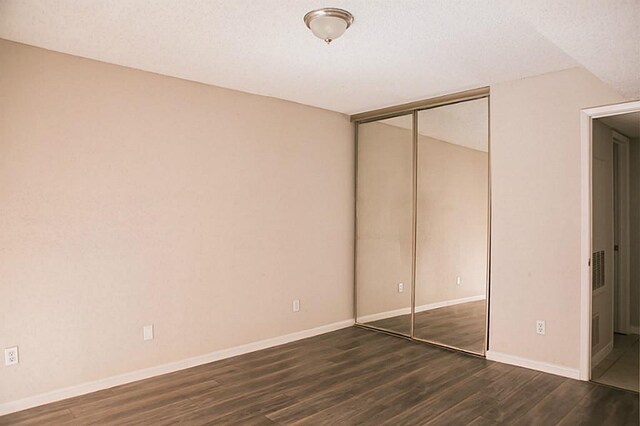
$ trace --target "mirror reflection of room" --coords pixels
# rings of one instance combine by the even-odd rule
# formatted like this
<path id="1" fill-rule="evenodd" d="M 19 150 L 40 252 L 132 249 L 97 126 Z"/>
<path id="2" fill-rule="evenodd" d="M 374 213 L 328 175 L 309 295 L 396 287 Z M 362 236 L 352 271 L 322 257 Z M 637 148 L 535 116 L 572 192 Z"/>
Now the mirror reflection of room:
<path id="1" fill-rule="evenodd" d="M 421 111 L 418 114 L 418 153 L 416 283 L 414 337 L 477 353 L 484 353 L 485 344 L 488 243 L 488 172 L 488 100 L 484 98 Z"/>
<path id="2" fill-rule="evenodd" d="M 486 332 L 489 211 L 489 167 L 488 98 L 483 98 L 417 111 L 416 152 L 413 148 L 413 114 L 408 114 L 358 125 L 356 298 L 358 323 L 483 355 L 486 345 Z M 412 333 L 412 265 L 415 256 L 415 284 L 413 328 Z M 415 253 L 412 246 L 415 236 Z"/>
<path id="3" fill-rule="evenodd" d="M 413 152 L 412 114 L 395 118 L 371 122 L 358 125 L 357 210 L 356 296 L 358 322 L 409 336 L 411 324 L 411 299 L 413 195 Z"/>

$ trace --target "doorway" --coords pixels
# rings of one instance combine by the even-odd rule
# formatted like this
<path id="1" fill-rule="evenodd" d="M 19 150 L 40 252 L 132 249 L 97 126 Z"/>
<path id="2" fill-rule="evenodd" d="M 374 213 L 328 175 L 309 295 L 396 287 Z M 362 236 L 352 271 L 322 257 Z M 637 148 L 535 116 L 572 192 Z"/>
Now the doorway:
<path id="1" fill-rule="evenodd" d="M 640 112 L 627 112 L 600 117 L 591 117 L 590 124 L 590 216 L 590 278 L 589 295 L 590 315 L 589 374 L 588 378 L 597 382 L 638 392 L 639 384 L 638 326 L 640 322 L 638 316 L 640 272 L 636 266 L 640 257 L 640 214 L 636 213 L 640 206 Z"/>

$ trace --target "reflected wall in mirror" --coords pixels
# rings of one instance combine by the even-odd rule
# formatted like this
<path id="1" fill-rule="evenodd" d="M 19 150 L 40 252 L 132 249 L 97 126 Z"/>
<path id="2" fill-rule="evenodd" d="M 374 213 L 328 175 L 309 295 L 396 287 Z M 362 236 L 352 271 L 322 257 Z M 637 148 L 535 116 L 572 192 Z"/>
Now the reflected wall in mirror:
<path id="1" fill-rule="evenodd" d="M 411 324 L 411 292 L 413 221 L 413 147 L 412 114 L 388 120 L 382 120 L 358 125 L 358 132 L 356 200 L 357 223 L 356 228 L 356 322 L 403 334 L 409 335 Z M 402 125 L 391 125 L 391 120 Z"/>
<path id="2" fill-rule="evenodd" d="M 488 99 L 482 98 L 421 111 L 418 113 L 416 263 L 414 337 L 480 354 L 485 352 L 488 251 L 489 166 Z"/>

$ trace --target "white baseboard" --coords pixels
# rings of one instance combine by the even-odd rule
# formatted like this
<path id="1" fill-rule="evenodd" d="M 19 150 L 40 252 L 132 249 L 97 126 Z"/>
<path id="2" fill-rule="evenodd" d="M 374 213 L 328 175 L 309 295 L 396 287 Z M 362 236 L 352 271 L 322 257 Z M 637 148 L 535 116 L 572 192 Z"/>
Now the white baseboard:
<path id="1" fill-rule="evenodd" d="M 439 308 L 449 306 L 476 301 L 483 300 L 487 297 L 484 295 L 479 295 L 456 299 L 416 306 L 415 312 L 421 312 Z M 411 313 L 411 309 L 408 307 L 389 311 L 372 314 L 363 316 L 358 319 L 358 323 L 366 323 L 389 318 L 402 315 L 407 315 Z"/>
<path id="2" fill-rule="evenodd" d="M 251 343 L 165 364 L 81 384 L 14 401 L 7 402 L 0 404 L 0 415 L 2 415 L 77 396 L 148 378 L 177 371 L 204 364 L 280 345 L 349 327 L 354 324 L 354 320 L 346 320 L 306 330 Z"/>
<path id="3" fill-rule="evenodd" d="M 580 373 L 578 369 L 573 369 L 568 367 L 542 362 L 516 356 L 493 351 L 486 351 L 486 358 L 489 360 L 517 366 L 544 372 L 574 379 L 580 379 Z"/>
<path id="4" fill-rule="evenodd" d="M 591 364 L 592 368 L 597 366 L 606 356 L 610 354 L 613 349 L 614 342 L 612 341 L 608 343 L 608 344 L 595 354 L 593 355 L 592 356 Z"/>
<path id="5" fill-rule="evenodd" d="M 428 304 L 417 306 L 415 310 L 417 312 L 421 312 L 449 306 L 483 300 L 486 299 L 486 295 L 478 295 L 457 299 L 449 300 Z"/>
<path id="6" fill-rule="evenodd" d="M 366 323 L 380 320 L 398 316 L 403 315 L 407 315 L 411 313 L 411 308 L 402 308 L 399 309 L 383 312 L 362 316 L 358 318 L 358 323 Z"/>

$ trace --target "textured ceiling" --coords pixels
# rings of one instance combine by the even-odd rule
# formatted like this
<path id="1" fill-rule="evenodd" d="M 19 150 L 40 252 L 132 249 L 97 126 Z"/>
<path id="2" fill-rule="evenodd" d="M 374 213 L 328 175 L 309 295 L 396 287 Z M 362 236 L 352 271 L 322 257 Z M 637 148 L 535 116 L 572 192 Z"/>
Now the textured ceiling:
<path id="1" fill-rule="evenodd" d="M 517 0 L 506 3 L 511 12 L 527 22 L 541 34 L 602 80 L 616 89 L 628 99 L 640 99 L 640 0 L 543 0 L 529 1 Z"/>
<path id="2" fill-rule="evenodd" d="M 466 89 L 582 65 L 628 98 L 640 97 L 640 51 L 639 0 L 483 0 L 337 0 L 329 2 L 313 0 L 220 0 L 198 1 L 168 0 L 0 0 L 0 37 L 57 51 L 205 83 L 298 102 L 350 114 Z M 346 8 L 354 14 L 355 22 L 345 35 L 328 46 L 313 36 L 301 20 L 308 10 L 325 6 Z"/>

